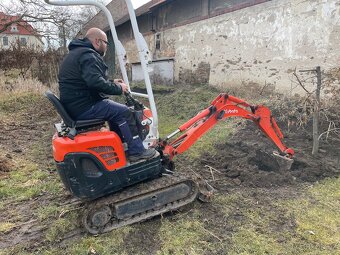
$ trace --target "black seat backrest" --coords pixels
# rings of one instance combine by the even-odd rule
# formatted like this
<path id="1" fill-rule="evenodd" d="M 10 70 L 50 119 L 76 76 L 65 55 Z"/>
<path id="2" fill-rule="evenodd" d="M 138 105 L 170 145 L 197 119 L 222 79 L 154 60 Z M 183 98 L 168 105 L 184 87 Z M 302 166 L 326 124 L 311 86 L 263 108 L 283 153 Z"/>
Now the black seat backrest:
<path id="1" fill-rule="evenodd" d="M 63 120 L 65 126 L 70 128 L 73 129 L 87 129 L 96 126 L 101 126 L 105 124 L 105 120 L 101 119 L 94 119 L 80 120 L 76 121 L 72 119 L 63 106 L 60 101 L 58 97 L 50 91 L 46 91 L 45 94 L 46 96 L 54 106 L 59 114 Z M 77 131 L 74 131 L 75 135 Z"/>
<path id="2" fill-rule="evenodd" d="M 75 122 L 66 111 L 62 104 L 61 103 L 58 97 L 50 91 L 49 90 L 45 92 L 45 95 L 50 101 L 54 106 L 61 117 L 62 118 L 65 125 L 71 128 L 74 128 L 76 124 L 76 120 Z"/>

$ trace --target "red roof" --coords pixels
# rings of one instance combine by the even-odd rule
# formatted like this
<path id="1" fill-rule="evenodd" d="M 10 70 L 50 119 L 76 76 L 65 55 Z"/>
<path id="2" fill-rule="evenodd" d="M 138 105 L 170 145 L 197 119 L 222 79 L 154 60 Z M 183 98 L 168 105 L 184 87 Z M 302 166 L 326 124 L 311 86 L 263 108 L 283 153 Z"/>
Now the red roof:
<path id="1" fill-rule="evenodd" d="M 15 31 L 11 30 L 12 26 L 11 24 L 4 32 L 1 33 L 12 34 L 27 35 L 31 35 L 38 36 L 37 32 L 34 29 L 29 23 L 21 19 L 20 16 L 16 16 L 8 15 L 4 13 L 0 12 L 0 30 L 4 28 L 5 25 L 11 22 L 18 20 L 21 20 L 17 22 L 12 23 L 17 26 L 17 31 Z"/>

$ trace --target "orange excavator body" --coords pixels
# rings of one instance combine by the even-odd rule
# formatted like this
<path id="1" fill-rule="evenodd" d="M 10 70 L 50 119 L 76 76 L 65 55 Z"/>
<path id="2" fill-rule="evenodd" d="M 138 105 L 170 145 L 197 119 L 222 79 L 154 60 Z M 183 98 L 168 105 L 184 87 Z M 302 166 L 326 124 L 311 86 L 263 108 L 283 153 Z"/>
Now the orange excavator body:
<path id="1" fill-rule="evenodd" d="M 103 165 L 107 171 L 113 171 L 122 167 L 126 166 L 126 159 L 124 149 L 122 142 L 120 138 L 115 132 L 107 131 L 90 131 L 78 135 L 73 139 L 66 137 L 59 137 L 56 133 L 53 137 L 53 155 L 56 162 L 60 162 L 64 161 L 66 155 L 70 153 L 87 153 L 91 154 L 97 158 Z"/>
<path id="2" fill-rule="evenodd" d="M 174 166 L 173 159 L 176 155 L 184 152 L 188 149 L 204 134 L 212 128 L 221 120 L 231 117 L 239 117 L 252 120 L 277 147 L 281 151 L 280 160 L 292 162 L 294 151 L 283 143 L 283 136 L 269 109 L 263 105 L 253 106 L 238 98 L 225 94 L 218 95 L 209 106 L 181 126 L 174 132 L 164 139 L 160 139 L 157 144 L 153 145 L 158 152 L 153 158 L 136 162 L 128 162 L 125 153 L 125 147 L 119 135 L 104 128 L 102 120 L 74 121 L 69 117 L 56 96 L 49 92 L 47 96 L 56 107 L 65 122 L 56 125 L 57 131 L 53 138 L 53 153 L 58 172 L 66 188 L 75 196 L 87 200 L 92 200 L 84 214 L 83 221 L 84 226 L 90 233 L 95 234 L 111 231 L 113 229 L 147 219 L 165 212 L 176 209 L 195 200 L 197 197 L 202 200 L 210 200 L 212 193 L 211 189 L 202 188 L 202 183 L 184 175 L 173 175 Z M 152 123 L 152 112 L 130 96 L 128 101 L 136 106 L 130 106 L 139 118 L 144 134 L 143 138 L 147 139 L 150 123 Z M 143 185 L 145 181 L 149 181 L 147 185 Z"/>

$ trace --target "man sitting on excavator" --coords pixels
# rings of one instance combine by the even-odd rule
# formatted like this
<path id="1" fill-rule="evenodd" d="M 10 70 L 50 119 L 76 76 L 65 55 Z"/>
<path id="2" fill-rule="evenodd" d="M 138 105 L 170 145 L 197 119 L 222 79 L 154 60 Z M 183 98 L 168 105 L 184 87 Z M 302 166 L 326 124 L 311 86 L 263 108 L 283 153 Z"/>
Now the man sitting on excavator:
<path id="1" fill-rule="evenodd" d="M 76 120 L 97 119 L 102 119 L 108 121 L 111 130 L 115 130 L 128 145 L 128 155 L 130 161 L 136 161 L 153 157 L 157 152 L 153 149 L 145 149 L 141 140 L 137 133 L 132 131 L 136 129 L 133 125 L 132 120 L 132 115 L 128 107 L 108 99 L 105 95 L 119 95 L 128 92 L 128 87 L 120 78 L 113 81 L 107 79 L 107 67 L 102 58 L 107 51 L 108 43 L 106 33 L 97 28 L 92 28 L 87 31 L 84 39 L 74 39 L 68 46 L 69 52 L 61 64 L 59 75 L 59 83 L 60 99 L 69 114 Z"/>

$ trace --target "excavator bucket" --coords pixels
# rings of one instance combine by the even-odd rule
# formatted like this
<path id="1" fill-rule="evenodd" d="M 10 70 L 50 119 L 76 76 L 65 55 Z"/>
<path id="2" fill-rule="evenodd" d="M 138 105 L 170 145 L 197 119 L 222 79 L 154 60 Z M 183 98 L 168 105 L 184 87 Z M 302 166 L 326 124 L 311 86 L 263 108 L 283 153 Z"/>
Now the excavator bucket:
<path id="1" fill-rule="evenodd" d="M 286 156 L 281 156 L 278 152 L 268 153 L 264 151 L 260 150 L 256 150 L 256 156 L 257 160 L 259 163 L 260 167 L 266 170 L 271 171 L 286 171 L 290 170 L 294 161 L 294 160 Z"/>

